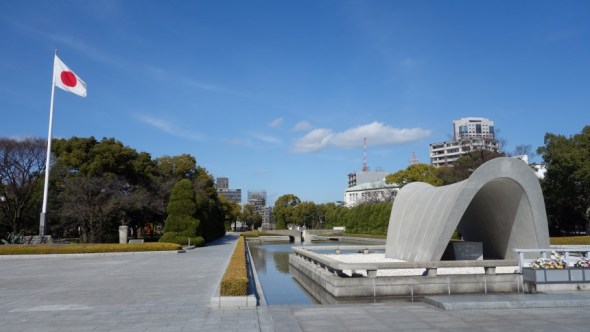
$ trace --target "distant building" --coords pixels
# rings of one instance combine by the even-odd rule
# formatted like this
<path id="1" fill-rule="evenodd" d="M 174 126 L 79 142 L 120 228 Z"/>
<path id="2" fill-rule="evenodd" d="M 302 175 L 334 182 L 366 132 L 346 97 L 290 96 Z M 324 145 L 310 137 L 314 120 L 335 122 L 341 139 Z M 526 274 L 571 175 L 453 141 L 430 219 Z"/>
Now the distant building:
<path id="1" fill-rule="evenodd" d="M 390 201 L 395 195 L 396 185 L 390 185 L 385 183 L 385 179 L 390 173 L 380 168 L 373 171 L 369 169 L 366 159 L 367 140 L 365 137 L 364 142 L 363 161 L 362 170 L 354 172 L 348 174 L 348 186 L 344 194 L 344 202 L 342 202 L 344 206 L 349 207 L 364 203 Z"/>
<path id="2" fill-rule="evenodd" d="M 430 157 L 431 165 L 436 166 L 450 166 L 461 156 L 473 151 L 485 150 L 499 152 L 499 144 L 495 137 L 494 122 L 485 118 L 468 117 L 453 121 L 453 126 L 454 140 L 430 144 Z"/>
<path id="3" fill-rule="evenodd" d="M 267 196 L 266 191 L 248 191 L 247 195 L 248 199 L 248 204 L 253 205 L 254 209 L 262 218 L 262 228 L 269 229 L 273 229 L 272 210 L 270 207 L 266 207 Z"/>
<path id="4" fill-rule="evenodd" d="M 229 178 L 225 177 L 218 177 L 216 180 L 216 185 L 217 189 L 229 189 Z"/>
<path id="5" fill-rule="evenodd" d="M 247 193 L 247 203 L 252 205 L 257 212 L 262 216 L 264 212 L 265 211 L 263 211 L 266 206 L 266 200 L 267 198 L 266 191 L 250 191 L 250 189 Z"/>
<path id="6" fill-rule="evenodd" d="M 348 174 L 348 186 L 349 188 L 360 184 L 384 180 L 386 176 L 390 174 L 390 173 L 381 169 L 377 169 L 376 171 L 372 171 L 367 169 L 368 170 L 353 172 Z"/>
<path id="7" fill-rule="evenodd" d="M 383 178 L 382 180 L 371 182 L 367 182 L 350 187 L 345 190 L 344 197 L 344 206 L 351 207 L 361 204 L 368 203 L 392 201 L 399 189 L 398 184 L 387 184 Z"/>
<path id="8" fill-rule="evenodd" d="M 247 200 L 248 204 L 250 204 L 256 207 L 265 207 L 266 205 L 266 197 L 267 199 L 266 191 L 250 191 L 250 189 L 247 193 Z"/>
<path id="9" fill-rule="evenodd" d="M 453 121 L 454 136 L 454 140 L 459 140 L 473 138 L 482 138 L 495 139 L 494 122 L 490 120 L 485 118 L 480 118 L 471 117 L 467 118 L 462 118 L 458 120 Z"/>
<path id="10" fill-rule="evenodd" d="M 217 193 L 238 204 L 241 204 L 242 200 L 242 194 L 241 189 L 229 189 L 229 179 L 226 177 L 218 177 L 216 180 L 216 187 Z"/>
<path id="11" fill-rule="evenodd" d="M 272 207 L 265 207 L 264 212 L 262 216 L 262 223 L 261 228 L 263 229 L 272 230 L 270 229 L 275 229 L 275 225 L 274 220 L 272 217 Z"/>

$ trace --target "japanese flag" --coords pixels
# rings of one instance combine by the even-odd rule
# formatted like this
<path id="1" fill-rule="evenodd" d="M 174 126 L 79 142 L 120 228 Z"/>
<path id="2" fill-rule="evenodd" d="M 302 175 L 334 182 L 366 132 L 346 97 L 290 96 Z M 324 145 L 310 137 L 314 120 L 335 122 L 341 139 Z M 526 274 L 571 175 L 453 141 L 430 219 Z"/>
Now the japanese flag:
<path id="1" fill-rule="evenodd" d="M 53 79 L 55 86 L 60 88 L 64 90 L 78 95 L 82 97 L 86 97 L 87 93 L 86 83 L 83 81 L 68 67 L 55 55 L 54 64 L 54 75 Z"/>

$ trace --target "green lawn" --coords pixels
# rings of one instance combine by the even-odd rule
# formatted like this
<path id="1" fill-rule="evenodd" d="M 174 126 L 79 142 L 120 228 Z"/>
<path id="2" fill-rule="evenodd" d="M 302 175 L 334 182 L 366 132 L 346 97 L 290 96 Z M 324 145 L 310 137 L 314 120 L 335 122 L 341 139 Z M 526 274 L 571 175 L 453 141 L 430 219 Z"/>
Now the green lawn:
<path id="1" fill-rule="evenodd" d="M 553 245 L 590 245 L 590 236 L 569 236 L 567 237 L 551 237 L 549 242 Z"/>

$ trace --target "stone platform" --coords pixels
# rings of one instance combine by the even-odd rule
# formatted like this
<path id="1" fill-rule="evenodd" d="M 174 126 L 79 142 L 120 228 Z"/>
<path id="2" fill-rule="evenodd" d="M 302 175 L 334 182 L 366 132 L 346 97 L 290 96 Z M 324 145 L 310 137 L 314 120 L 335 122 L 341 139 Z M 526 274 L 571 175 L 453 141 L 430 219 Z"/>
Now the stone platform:
<path id="1" fill-rule="evenodd" d="M 210 303 L 235 245 L 235 237 L 227 236 L 205 247 L 189 250 L 185 253 L 145 253 L 141 254 L 62 256 L 9 259 L 0 258 L 0 319 L 2 331 L 41 331 L 45 332 L 70 331 L 241 331 L 283 331 L 288 332 L 311 331 L 522 331 L 583 331 L 588 329 L 588 307 L 564 307 L 571 295 L 563 294 L 545 295 L 544 303 L 555 307 L 527 307 L 521 303 L 519 308 L 480 309 L 478 303 L 507 301 L 485 295 L 464 298 L 460 303 L 473 303 L 469 309 L 444 310 L 422 302 L 401 302 L 335 305 L 285 305 L 235 309 L 209 307 Z M 511 302 L 537 302 L 543 294 L 527 294 Z M 438 300 L 447 304 L 452 300 Z"/>

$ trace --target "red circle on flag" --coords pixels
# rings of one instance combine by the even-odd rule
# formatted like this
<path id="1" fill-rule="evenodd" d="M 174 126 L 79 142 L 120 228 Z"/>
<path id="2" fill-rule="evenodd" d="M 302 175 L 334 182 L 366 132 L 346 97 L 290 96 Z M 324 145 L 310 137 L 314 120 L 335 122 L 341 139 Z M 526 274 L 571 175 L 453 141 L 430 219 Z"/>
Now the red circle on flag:
<path id="1" fill-rule="evenodd" d="M 62 71 L 60 76 L 61 78 L 62 83 L 66 86 L 71 87 L 75 87 L 77 84 L 77 80 L 75 74 L 70 71 Z"/>

